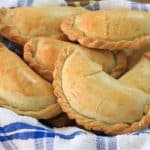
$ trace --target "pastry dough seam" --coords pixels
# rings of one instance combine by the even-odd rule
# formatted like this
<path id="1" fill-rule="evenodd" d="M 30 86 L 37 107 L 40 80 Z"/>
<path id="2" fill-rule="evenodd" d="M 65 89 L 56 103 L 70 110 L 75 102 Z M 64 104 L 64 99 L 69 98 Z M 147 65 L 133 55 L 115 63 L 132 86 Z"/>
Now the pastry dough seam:
<path id="1" fill-rule="evenodd" d="M 149 125 L 150 119 L 150 107 L 145 115 L 137 122 L 132 123 L 134 124 L 129 125 L 125 123 L 111 124 L 106 123 L 102 122 L 96 121 L 94 119 L 86 118 L 82 117 L 85 115 L 82 115 L 77 112 L 73 109 L 71 108 L 64 93 L 62 86 L 62 80 L 61 76 L 62 74 L 62 70 L 65 61 L 68 56 L 74 52 L 71 50 L 66 50 L 61 52 L 63 53 L 60 55 L 59 55 L 55 68 L 53 75 L 54 77 L 53 85 L 54 87 L 54 92 L 58 99 L 57 100 L 59 104 L 60 104 L 63 111 L 67 113 L 68 117 L 71 119 L 75 119 L 78 124 L 84 126 L 87 130 L 102 131 L 106 133 L 107 134 L 113 135 L 127 133 L 132 132 L 143 129 Z"/>
<path id="2" fill-rule="evenodd" d="M 61 27 L 61 29 L 68 37 L 71 41 L 77 41 L 82 45 L 86 47 L 93 48 L 104 49 L 108 49 L 114 51 L 118 50 L 120 51 L 127 48 L 130 49 L 139 50 L 137 49 L 142 48 L 145 46 L 145 42 L 146 43 L 150 45 L 150 37 L 149 33 L 146 37 L 142 36 L 138 38 L 136 38 L 132 40 L 127 41 L 127 40 L 110 41 L 106 40 L 93 38 L 85 36 L 84 35 L 82 31 L 76 29 L 74 25 L 72 28 L 72 23 L 74 18 L 75 20 L 74 16 L 70 16 L 66 18 L 65 18 L 60 27 Z"/>

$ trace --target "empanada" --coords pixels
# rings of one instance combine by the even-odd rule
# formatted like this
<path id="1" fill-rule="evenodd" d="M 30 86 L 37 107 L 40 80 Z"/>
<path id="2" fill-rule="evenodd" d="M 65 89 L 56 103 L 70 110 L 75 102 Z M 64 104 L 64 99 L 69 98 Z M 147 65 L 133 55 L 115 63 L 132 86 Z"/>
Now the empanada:
<path id="1" fill-rule="evenodd" d="M 17 43 L 21 45 L 24 45 L 27 40 L 32 37 L 37 36 L 45 36 L 63 39 L 65 38 L 64 34 L 61 32 L 59 26 L 61 21 L 65 16 L 79 14 L 86 10 L 82 9 L 84 8 L 65 7 L 57 6 L 49 6 L 45 7 L 21 7 L 13 9 L 0 9 L 0 34 Z"/>
<path id="2" fill-rule="evenodd" d="M 75 119 L 78 124 L 89 130 L 102 131 L 108 134 L 114 135 L 118 134 L 131 132 L 140 130 L 145 128 L 149 125 L 150 121 L 150 94 L 148 94 L 139 89 L 128 86 L 113 78 L 103 71 L 103 67 L 95 63 L 91 60 L 87 56 L 83 51 L 77 50 L 68 49 L 64 50 L 60 53 L 56 63 L 54 74 L 54 92 L 56 95 L 63 111 L 67 113 L 70 119 Z M 149 84 L 146 86 L 150 86 Z"/>
<path id="3" fill-rule="evenodd" d="M 117 9 L 115 10 L 101 10 L 92 12 L 88 12 L 81 14 L 73 16 L 68 17 L 64 19 L 61 25 L 61 27 L 62 31 L 66 34 L 71 41 L 77 41 L 82 45 L 86 47 L 102 49 L 116 50 L 133 49 L 135 50 L 140 49 L 148 45 L 150 46 L 150 13 L 125 9 Z"/>
<path id="4" fill-rule="evenodd" d="M 126 56 L 123 52 L 121 52 L 117 54 L 116 55 L 111 52 L 107 50 L 97 51 L 99 50 L 93 50 L 76 45 L 68 42 L 64 42 L 59 40 L 43 37 L 39 37 L 37 38 L 33 38 L 26 43 L 24 47 L 24 58 L 27 63 L 37 72 L 46 79 L 50 81 L 52 81 L 53 77 L 52 74 L 54 70 L 56 60 L 59 53 L 63 49 L 78 49 L 82 50 L 95 62 L 102 65 L 105 72 L 109 73 L 113 75 L 113 77 L 118 77 L 123 73 L 124 73 L 127 67 L 127 63 Z"/>
<path id="5" fill-rule="evenodd" d="M 3 107 L 10 109 L 14 111 L 19 114 L 31 116 L 37 118 L 42 118 L 44 119 L 54 117 L 61 113 L 61 109 L 59 105 L 56 101 L 56 97 L 53 93 L 53 89 L 51 84 L 43 79 L 34 72 L 16 55 L 1 44 L 0 45 L 0 97 L 0 106 Z"/>
<path id="6" fill-rule="evenodd" d="M 120 82 L 129 86 L 130 87 L 136 88 L 141 90 L 149 94 L 150 94 L 150 52 L 146 52 L 139 62 L 130 70 L 124 75 L 119 79 Z"/>

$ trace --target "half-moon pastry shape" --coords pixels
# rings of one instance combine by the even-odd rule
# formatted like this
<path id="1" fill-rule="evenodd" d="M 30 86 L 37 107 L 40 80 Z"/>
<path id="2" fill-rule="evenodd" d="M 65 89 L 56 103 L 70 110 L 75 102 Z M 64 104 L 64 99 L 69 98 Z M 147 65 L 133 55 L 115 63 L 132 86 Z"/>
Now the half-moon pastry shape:
<path id="1" fill-rule="evenodd" d="M 0 106 L 3 107 L 7 108 L 14 111 L 19 114 L 31 116 L 37 118 L 51 118 L 56 116 L 61 113 L 61 109 L 59 105 L 56 101 L 56 97 L 53 93 L 53 89 L 51 84 L 43 79 L 34 72 L 16 55 L 1 44 L 0 45 L 0 97 Z"/>
<path id="2" fill-rule="evenodd" d="M 95 62 L 101 65 L 102 65 L 104 71 L 110 74 L 114 77 L 118 77 L 123 73 L 126 71 L 127 66 L 127 62 L 126 55 L 122 52 L 117 53 L 116 55 L 109 51 L 110 50 L 105 50 L 99 51 L 95 49 L 93 50 L 86 48 L 80 46 L 75 44 L 54 39 L 45 37 L 36 37 L 31 39 L 25 44 L 24 49 L 24 58 L 25 60 L 31 67 L 33 69 L 37 72 L 43 77 L 49 81 L 53 81 L 53 75 L 52 75 L 58 55 L 61 51 L 63 49 L 78 49 L 83 51 Z"/>
<path id="3" fill-rule="evenodd" d="M 150 52 L 146 52 L 138 63 L 130 70 L 119 79 L 120 82 L 129 86 L 130 87 L 136 88 L 141 90 L 149 94 L 150 94 Z"/>
<path id="4" fill-rule="evenodd" d="M 47 6 L 43 7 L 21 7 L 13 9 L 3 9 L 5 8 L 0 9 L 0 34 L 12 41 L 13 41 L 21 45 L 25 44 L 29 38 L 36 36 L 45 36 L 57 38 L 62 39 L 66 38 L 59 28 L 60 24 L 60 23 L 65 16 L 79 14 L 86 10 L 82 9 L 84 8 L 65 7 L 57 6 Z"/>
<path id="5" fill-rule="evenodd" d="M 140 130 L 147 127 L 150 122 L 150 95 L 145 93 L 141 90 L 127 86 L 124 84 L 113 78 L 103 71 L 101 66 L 91 61 L 83 51 L 67 49 L 61 52 L 58 57 L 54 73 L 54 82 L 53 84 L 54 88 L 54 92 L 58 99 L 57 99 L 63 111 L 67 113 L 70 119 L 75 119 L 78 124 L 89 130 L 102 131 L 108 134 L 114 135 L 118 134 L 131 132 Z"/>
<path id="6" fill-rule="evenodd" d="M 68 17 L 64 19 L 61 25 L 61 27 L 62 31 L 66 34 L 71 41 L 77 41 L 82 45 L 86 47 L 102 49 L 117 50 L 124 50 L 125 48 L 134 50 L 139 49 L 146 46 L 146 45 L 150 45 L 150 13 L 125 9 L 117 9 L 115 10 L 102 10 L 90 12 L 86 12 L 82 14 L 77 15 Z"/>

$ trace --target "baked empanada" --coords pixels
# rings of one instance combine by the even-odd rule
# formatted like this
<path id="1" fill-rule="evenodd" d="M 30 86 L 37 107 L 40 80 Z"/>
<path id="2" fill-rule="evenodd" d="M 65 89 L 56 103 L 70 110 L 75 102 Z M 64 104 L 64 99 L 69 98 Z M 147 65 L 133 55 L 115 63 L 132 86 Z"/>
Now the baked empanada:
<path id="1" fill-rule="evenodd" d="M 141 90 L 149 94 L 150 94 L 150 52 L 146 52 L 139 62 L 130 70 L 119 79 L 120 82 L 129 86 L 130 87 L 136 88 Z"/>
<path id="2" fill-rule="evenodd" d="M 64 19 L 61 25 L 61 27 L 62 31 L 66 34 L 71 41 L 77 41 L 82 45 L 86 47 L 102 49 L 116 50 L 133 49 L 135 50 L 140 49 L 148 45 L 150 46 L 150 13 L 125 9 L 117 9 L 115 10 L 101 10 L 92 12 L 88 12 L 81 14 L 73 16 L 68 17 Z"/>
<path id="3" fill-rule="evenodd" d="M 50 38 L 42 37 L 34 38 L 33 38 L 26 43 L 24 47 L 24 58 L 27 63 L 37 72 L 46 79 L 50 81 L 52 81 L 53 78 L 52 73 L 53 73 L 58 54 L 60 53 L 62 49 L 79 49 L 83 51 L 95 62 L 102 65 L 105 72 L 109 73 L 113 75 L 113 77 L 117 77 L 124 73 L 127 67 L 127 62 L 126 55 L 122 52 L 121 52 L 117 54 L 116 55 L 111 52 L 107 50 L 97 51 L 99 50 L 93 50 L 86 48 L 82 47 L 78 45 L 67 42 L 65 42 L 58 40 Z"/>
<path id="4" fill-rule="evenodd" d="M 24 45 L 27 40 L 32 37 L 37 36 L 45 36 L 57 38 L 62 39 L 66 38 L 62 32 L 60 30 L 59 26 L 61 21 L 65 16 L 79 14 L 86 10 L 82 9 L 84 8 L 65 7 L 57 6 L 49 6 L 45 7 L 21 7 L 13 9 L 0 9 L 0 34 L 17 43 L 21 45 Z"/>
<path id="5" fill-rule="evenodd" d="M 37 118 L 42 118 L 44 119 L 54 117 L 61 113 L 61 109 L 59 105 L 56 101 L 56 97 L 53 93 L 53 89 L 51 84 L 43 79 L 30 69 L 19 57 L 2 45 L 0 43 L 0 97 L 0 106 L 3 107 L 10 109 L 14 111 L 19 114 L 31 116 Z"/>
<path id="6" fill-rule="evenodd" d="M 95 63 L 91 60 L 87 56 L 83 51 L 77 50 L 67 49 L 60 53 L 56 63 L 54 74 L 54 80 L 53 84 L 54 88 L 54 92 L 56 95 L 63 111 L 67 113 L 70 119 L 75 119 L 78 124 L 89 130 L 102 131 L 108 134 L 114 135 L 118 134 L 131 132 L 140 130 L 147 127 L 150 122 L 150 94 L 145 93 L 141 90 L 128 86 L 113 78 L 103 71 L 103 67 Z M 146 86 L 150 86 L 149 84 Z"/>

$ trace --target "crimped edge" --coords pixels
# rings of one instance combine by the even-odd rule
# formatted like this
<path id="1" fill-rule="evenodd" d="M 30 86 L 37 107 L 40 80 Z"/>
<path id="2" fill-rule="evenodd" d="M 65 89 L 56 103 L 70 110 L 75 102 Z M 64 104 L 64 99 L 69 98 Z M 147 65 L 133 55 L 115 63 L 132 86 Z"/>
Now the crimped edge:
<path id="1" fill-rule="evenodd" d="M 142 48 L 147 44 L 149 44 L 150 46 L 150 35 L 146 36 L 142 36 L 133 40 L 129 41 L 125 40 L 117 41 L 111 41 L 99 39 L 88 37 L 82 32 L 73 26 L 74 20 L 75 20 L 75 16 L 68 16 L 70 17 L 66 17 L 62 22 L 60 26 L 61 30 L 66 34 L 71 41 L 76 41 L 80 43 L 82 45 L 86 47 L 92 48 L 103 49 L 108 49 L 112 51 L 116 51 L 117 50 L 122 51 L 120 50 L 128 49 L 137 50 Z"/>
<path id="2" fill-rule="evenodd" d="M 67 113 L 68 117 L 71 119 L 75 119 L 76 123 L 79 125 L 83 126 L 85 129 L 95 131 L 102 131 L 107 134 L 110 135 L 114 135 L 128 133 L 138 131 L 148 127 L 148 126 L 150 122 L 150 110 L 149 106 L 148 109 L 147 113 L 141 118 L 141 120 L 130 125 L 125 123 L 111 124 L 109 124 L 95 120 L 91 118 L 87 118 L 81 114 L 80 114 L 73 109 L 71 107 L 67 100 L 62 88 L 62 80 L 61 75 L 62 77 L 62 72 L 61 72 L 66 59 L 73 53 L 73 50 L 71 49 L 64 49 L 59 55 L 56 64 L 55 69 L 53 74 L 54 78 L 53 84 L 54 90 L 55 95 L 57 96 L 57 100 L 61 107 L 63 112 Z"/>
<path id="3" fill-rule="evenodd" d="M 7 25 L 4 23 L 3 22 L 3 17 L 4 19 L 7 14 L 8 12 L 9 14 L 10 9 L 6 8 L 0 8 L 0 34 L 5 37 L 11 41 L 12 41 L 22 46 L 24 46 L 27 41 L 31 38 L 30 36 L 26 36 L 21 34 L 20 33 L 15 26 L 11 25 Z M 58 34 L 54 35 L 53 34 L 49 36 L 46 37 L 51 37 L 61 40 L 67 41 L 67 36 L 63 33 L 59 33 L 61 34 L 56 35 Z M 37 35 L 38 38 L 41 35 Z M 34 37 L 36 36 L 31 36 Z"/>
<path id="4" fill-rule="evenodd" d="M 23 55 L 24 59 L 29 66 L 36 72 L 44 78 L 49 81 L 52 82 L 53 78 L 53 70 L 48 70 L 46 67 L 42 66 L 41 65 L 35 58 L 34 60 L 33 54 L 35 54 L 37 49 L 34 49 L 34 47 L 37 47 L 39 38 L 37 37 L 35 38 L 31 38 L 24 46 L 24 53 Z M 114 67 L 111 71 L 111 76 L 115 77 L 113 78 L 118 78 L 126 71 L 127 67 L 127 58 L 124 52 L 122 51 L 120 52 L 116 53 L 118 54 L 113 54 L 114 58 L 116 61 L 116 63 Z"/>
<path id="5" fill-rule="evenodd" d="M 40 110 L 33 111 L 31 110 L 22 110 L 17 107 L 10 105 L 9 104 L 4 102 L 0 102 L 0 106 L 6 108 L 7 108 L 21 115 L 24 115 L 34 117 L 38 119 L 45 119 L 52 118 L 58 115 L 62 112 L 62 110 L 60 106 L 57 102 L 53 104 L 51 104 Z M 0 48 L 1 48 L 5 47 L 3 43 L 0 43 Z"/>
<path id="6" fill-rule="evenodd" d="M 53 79 L 53 78 L 52 72 L 54 72 L 47 69 L 43 67 L 45 66 L 41 66 L 40 63 L 37 63 L 39 62 L 35 60 L 33 56 L 32 58 L 33 53 L 36 53 L 36 50 L 33 49 L 34 44 L 34 40 L 38 40 L 38 38 L 33 38 L 31 39 L 25 44 L 24 49 L 24 55 L 23 53 L 24 57 L 23 55 L 25 61 L 29 64 L 30 67 L 44 78 L 49 81 L 51 82 Z M 36 43 L 39 41 L 35 42 Z"/>
<path id="7" fill-rule="evenodd" d="M 6 15 L 9 11 L 11 9 L 5 8 L 1 8 L 0 11 L 0 34 L 5 37 L 12 41 L 17 43 L 22 46 L 23 45 L 27 42 L 28 38 L 24 36 L 21 36 L 17 30 L 14 28 L 12 31 L 12 27 L 11 25 L 7 25 L 2 22 Z"/>

